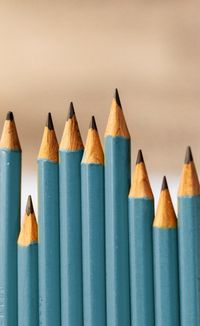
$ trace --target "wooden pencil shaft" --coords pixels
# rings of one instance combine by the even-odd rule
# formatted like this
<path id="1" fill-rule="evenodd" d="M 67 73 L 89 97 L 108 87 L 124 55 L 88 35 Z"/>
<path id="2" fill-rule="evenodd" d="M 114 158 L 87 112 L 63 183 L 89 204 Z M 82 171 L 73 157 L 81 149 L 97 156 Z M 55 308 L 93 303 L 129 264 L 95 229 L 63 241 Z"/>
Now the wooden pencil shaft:
<path id="1" fill-rule="evenodd" d="M 130 139 L 123 137 L 111 137 L 109 136 L 105 138 L 105 197 L 106 219 L 106 264 L 107 286 L 107 326 L 119 326 L 123 325 L 130 326 L 130 286 L 129 263 L 128 225 L 128 202 L 127 198 L 130 187 Z"/>
<path id="2" fill-rule="evenodd" d="M 59 170 L 58 163 L 47 160 L 40 159 L 38 162 L 38 194 L 39 200 L 38 211 L 39 233 L 39 287 L 40 323 L 44 326 L 61 326 L 60 297 L 60 254 L 59 231 Z"/>
<path id="3" fill-rule="evenodd" d="M 0 215 L 1 219 L 0 236 L 0 246 L 1 250 L 0 255 L 0 299 L 1 303 L 0 324 L 8 326 L 17 326 L 17 312 L 18 308 L 17 301 L 17 238 L 19 233 L 20 223 L 20 201 L 21 179 L 21 151 L 19 150 L 0 149 Z"/>
<path id="4" fill-rule="evenodd" d="M 82 283 L 82 234 L 81 211 L 81 169 L 80 164 L 84 150 L 80 150 L 76 150 L 70 151 L 60 150 L 60 162 L 59 166 L 60 184 L 60 235 L 61 257 L 61 306 L 62 326 L 83 326 L 83 306 Z"/>
<path id="5" fill-rule="evenodd" d="M 199 283 L 200 275 L 200 195 L 195 195 L 193 196 L 182 196 L 178 197 L 178 214 L 179 248 L 180 277 L 180 291 L 181 313 L 181 326 L 192 325 L 200 325 L 200 298 L 199 291 L 200 287 Z"/>
<path id="6" fill-rule="evenodd" d="M 38 243 L 35 242 L 30 244 L 30 245 L 26 247 L 18 245 L 18 325 L 23 326 L 39 326 L 39 298 L 38 281 L 39 283 L 38 276 Z"/>
<path id="7" fill-rule="evenodd" d="M 84 325 L 91 326 L 106 326 L 106 292 L 105 269 L 105 222 L 104 199 L 104 167 L 100 164 L 82 164 L 81 165 L 82 189 L 82 230 L 83 252 L 83 287 L 84 309 Z"/>
<path id="8" fill-rule="evenodd" d="M 152 227 L 154 215 L 154 203 L 153 199 L 143 198 L 129 198 L 129 236 L 130 258 L 130 269 L 131 291 L 131 309 L 132 325 L 149 326 L 155 326 L 154 311 L 154 291 L 153 268 L 153 250 Z"/>
<path id="9" fill-rule="evenodd" d="M 161 228 L 153 227 L 154 257 L 154 263 L 155 297 L 155 325 L 158 326 L 162 325 L 169 326 L 180 326 L 179 291 L 178 262 L 177 228 Z"/>

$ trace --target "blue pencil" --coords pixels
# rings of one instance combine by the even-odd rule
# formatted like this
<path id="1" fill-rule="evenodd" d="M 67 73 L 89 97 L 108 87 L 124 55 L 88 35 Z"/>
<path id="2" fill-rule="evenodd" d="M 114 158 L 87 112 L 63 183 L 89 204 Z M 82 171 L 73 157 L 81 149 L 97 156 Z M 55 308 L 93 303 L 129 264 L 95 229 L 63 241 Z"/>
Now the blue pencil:
<path id="1" fill-rule="evenodd" d="M 59 166 L 60 186 L 60 237 L 61 259 L 61 306 L 62 326 L 83 326 L 83 306 L 82 283 L 82 236 L 81 213 L 81 170 L 80 165 L 83 153 L 83 145 L 78 126 L 74 110 L 73 104 L 71 103 L 63 135 L 60 146 L 60 162 Z"/>
<path id="2" fill-rule="evenodd" d="M 178 217 L 179 223 L 178 227 L 179 235 L 179 250 L 180 272 L 180 290 L 181 312 L 181 326 L 200 326 L 200 195 L 199 182 L 190 147 L 188 147 L 187 150 L 181 179 L 178 194 Z"/>
<path id="3" fill-rule="evenodd" d="M 84 325 L 91 326 L 106 326 L 106 305 L 105 256 L 105 223 L 104 200 L 104 157 L 95 121 L 93 116 L 88 133 L 85 150 L 81 166 L 82 188 L 82 230 L 83 252 L 83 281 Z"/>
<path id="4" fill-rule="evenodd" d="M 25 217 L 24 222 L 19 235 L 18 242 L 18 324 L 21 326 L 39 326 L 39 307 L 38 278 L 38 236 L 37 223 L 34 212 L 31 197 L 30 195 L 28 198 Z"/>
<path id="5" fill-rule="evenodd" d="M 153 250 L 152 227 L 154 216 L 154 200 L 141 150 L 139 150 L 137 158 L 136 165 L 133 177 L 132 184 L 129 195 L 129 233 L 130 255 L 130 263 L 131 295 L 131 307 L 132 325 L 141 326 L 155 326 L 154 309 L 154 293 L 153 270 Z"/>
<path id="6" fill-rule="evenodd" d="M 131 322 L 130 303 L 130 285 L 129 262 L 128 217 L 128 195 L 130 187 L 130 137 L 124 117 L 119 97 L 117 89 L 113 100 L 105 134 L 105 192 L 106 224 L 106 254 L 107 298 L 107 326 L 129 326 Z"/>
<path id="7" fill-rule="evenodd" d="M 12 112 L 8 112 L 4 126 L 0 144 L 0 325 L 11 326 L 17 326 L 18 324 L 17 312 L 18 308 L 17 301 L 18 296 L 17 291 L 17 239 L 19 234 L 20 224 L 20 208 L 21 186 L 21 149 L 18 137 Z"/>
<path id="8" fill-rule="evenodd" d="M 180 326 L 179 290 L 178 263 L 178 250 L 177 227 L 177 221 L 167 184 L 166 178 L 164 176 L 160 197 L 156 214 L 153 225 L 154 259 L 155 308 L 155 325 L 158 326 L 164 325 L 165 326 Z"/>
<path id="9" fill-rule="evenodd" d="M 43 326 L 61 326 L 60 295 L 60 253 L 59 230 L 59 177 L 58 154 L 58 145 L 51 117 L 49 113 L 46 127 L 45 128 L 41 145 L 38 158 L 38 192 L 39 202 L 38 211 L 39 233 L 39 294 L 40 316 L 40 324 Z"/>

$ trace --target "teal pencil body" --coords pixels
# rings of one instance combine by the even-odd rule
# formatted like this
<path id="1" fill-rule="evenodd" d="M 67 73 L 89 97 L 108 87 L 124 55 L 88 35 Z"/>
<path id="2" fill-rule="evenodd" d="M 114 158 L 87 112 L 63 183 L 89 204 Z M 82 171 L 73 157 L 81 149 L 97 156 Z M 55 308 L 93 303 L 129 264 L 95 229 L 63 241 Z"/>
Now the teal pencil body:
<path id="1" fill-rule="evenodd" d="M 130 254 L 130 264 L 131 296 L 131 307 L 132 325 L 137 326 L 155 326 L 154 309 L 154 293 L 153 270 L 153 250 L 152 227 L 154 215 L 154 203 L 153 199 L 143 198 L 129 198 L 129 232 Z"/>
<path id="2" fill-rule="evenodd" d="M 180 324 L 179 292 L 178 262 L 177 228 L 158 228 L 154 227 L 153 230 L 154 254 L 154 263 L 155 297 L 155 325 L 158 326 L 164 325 L 165 326 L 179 326 Z"/>
<path id="3" fill-rule="evenodd" d="M 17 241 L 20 225 L 20 210 L 21 166 L 21 152 L 17 150 L 10 150 L 1 148 L 0 151 L 0 325 L 11 326 L 18 326 L 18 311 L 18 306 L 17 302 L 18 297 L 17 290 Z"/>
<path id="4" fill-rule="evenodd" d="M 200 326 L 200 195 L 195 195 L 193 196 L 182 196 L 178 198 L 178 217 L 179 225 L 178 223 L 179 239 L 179 251 L 180 273 L 180 289 L 181 311 L 181 326 Z"/>
<path id="5" fill-rule="evenodd" d="M 38 243 L 33 241 L 29 246 L 25 247 L 18 245 L 18 283 L 19 287 L 18 292 L 18 321 L 20 326 L 39 326 L 39 302 L 38 279 Z"/>
<path id="6" fill-rule="evenodd" d="M 130 308 L 130 285 L 129 262 L 129 249 L 128 214 L 128 194 L 130 187 L 130 140 L 127 138 L 118 136 L 118 137 L 107 136 L 105 139 L 105 196 L 106 218 L 106 264 L 107 286 L 107 326 L 120 326 L 124 325 L 129 326 L 131 321 Z"/>
<path id="7" fill-rule="evenodd" d="M 60 162 L 59 166 L 60 170 L 60 232 L 61 258 L 61 294 L 62 326 L 83 326 L 83 309 L 82 278 L 82 237 L 81 214 L 81 168 L 80 164 L 84 150 L 82 150 L 70 151 L 60 150 Z"/>
<path id="8" fill-rule="evenodd" d="M 39 235 L 39 301 L 40 323 L 43 326 L 61 326 L 60 296 L 60 263 L 59 220 L 59 170 L 58 163 L 43 159 L 38 159 L 38 190 L 39 200 L 38 213 Z"/>
<path id="9" fill-rule="evenodd" d="M 103 165 L 97 164 L 87 164 L 81 163 L 82 189 L 82 230 L 83 252 L 83 282 L 84 304 L 84 325 L 91 326 L 106 326 L 106 299 L 105 276 L 105 222 L 104 199 L 104 169 Z"/>

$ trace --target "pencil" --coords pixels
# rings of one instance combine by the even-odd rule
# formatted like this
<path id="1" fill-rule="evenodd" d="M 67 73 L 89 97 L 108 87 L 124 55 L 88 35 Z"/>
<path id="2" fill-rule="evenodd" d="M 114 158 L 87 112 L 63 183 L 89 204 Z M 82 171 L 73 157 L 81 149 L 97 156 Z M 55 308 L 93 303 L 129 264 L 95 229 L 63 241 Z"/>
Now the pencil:
<path id="1" fill-rule="evenodd" d="M 153 250 L 152 227 L 154 215 L 154 200 L 141 149 L 139 150 L 136 162 L 135 169 L 132 180 L 132 184 L 129 195 L 129 233 L 130 255 L 130 263 L 131 295 L 131 307 L 132 325 L 147 326 L 155 326 L 154 311 L 154 300 L 153 265 Z"/>
<path id="2" fill-rule="evenodd" d="M 39 307 L 38 276 L 38 234 L 37 223 L 34 212 L 31 196 L 29 196 L 27 203 L 25 216 L 23 225 L 20 232 L 18 240 L 18 324 L 21 326 L 39 326 Z"/>
<path id="3" fill-rule="evenodd" d="M 164 176 L 160 197 L 156 214 L 153 225 L 154 259 L 154 269 L 155 291 L 155 325 L 158 326 L 162 325 L 169 326 L 180 326 L 179 290 L 178 263 L 178 250 L 177 227 L 177 222 L 166 179 Z"/>
<path id="4" fill-rule="evenodd" d="M 82 236 L 81 213 L 81 170 L 80 166 L 83 153 L 83 145 L 73 105 L 71 102 L 64 130 L 63 136 L 61 141 L 59 154 L 60 158 L 59 170 L 60 180 L 60 237 L 61 259 L 61 306 L 62 326 L 83 326 L 83 313 L 82 278 Z"/>
<path id="5" fill-rule="evenodd" d="M 180 182 L 178 193 L 178 215 L 179 225 L 178 229 L 179 233 L 179 250 L 180 272 L 180 290 L 181 312 L 181 325 L 186 326 L 190 325 L 193 326 L 200 325 L 200 195 L 199 182 L 190 146 L 188 147 L 186 152 L 185 161 Z"/>
<path id="6" fill-rule="evenodd" d="M 8 112 L 4 126 L 0 143 L 0 325 L 13 326 L 17 326 L 17 312 L 18 308 L 17 301 L 18 296 L 17 291 L 17 242 L 20 226 L 20 208 L 21 186 L 21 149 L 12 112 Z"/>
<path id="7" fill-rule="evenodd" d="M 119 326 L 124 325 L 129 326 L 131 321 L 130 312 L 130 285 L 129 262 L 128 218 L 128 195 L 130 187 L 130 137 L 123 113 L 118 91 L 116 89 L 115 94 L 112 102 L 111 109 L 105 134 L 105 191 L 106 223 L 106 264 L 107 286 L 107 326 Z"/>
<path id="8" fill-rule="evenodd" d="M 86 144 L 81 166 L 82 194 L 82 230 L 83 252 L 83 295 L 84 317 L 84 325 L 91 326 L 106 326 L 106 303 L 105 280 L 105 223 L 104 200 L 104 156 L 99 137 L 94 117 L 92 117 L 87 137 Z"/>
<path id="9" fill-rule="evenodd" d="M 38 157 L 38 199 L 39 197 L 38 208 L 39 236 L 39 294 L 40 316 L 40 324 L 43 326 L 58 326 L 61 324 L 60 301 L 60 254 L 59 231 L 59 177 L 58 154 L 58 145 L 51 116 L 49 112 Z"/>

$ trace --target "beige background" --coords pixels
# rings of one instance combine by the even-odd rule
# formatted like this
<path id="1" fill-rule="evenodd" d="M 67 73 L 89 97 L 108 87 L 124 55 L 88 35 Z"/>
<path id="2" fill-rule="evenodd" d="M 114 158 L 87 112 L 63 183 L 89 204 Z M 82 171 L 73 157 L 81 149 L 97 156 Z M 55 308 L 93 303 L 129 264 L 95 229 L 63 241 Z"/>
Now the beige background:
<path id="1" fill-rule="evenodd" d="M 83 138 L 85 140 L 88 124 L 91 114 L 95 114 L 101 138 L 104 132 L 114 88 L 118 87 L 133 142 L 133 162 L 139 147 L 143 150 L 153 188 L 157 199 L 162 175 L 167 174 L 174 199 L 186 146 L 191 143 L 198 168 L 200 159 L 199 139 L 200 135 L 200 24 L 200 3 L 192 1 L 150 1 L 83 1 L 0 1 L 0 127 L 2 128 L 7 110 L 13 109 L 23 150 L 23 210 L 27 194 L 32 192 L 36 206 L 36 160 L 47 112 L 52 112 L 59 141 L 62 134 L 69 102 L 73 99 Z"/>

